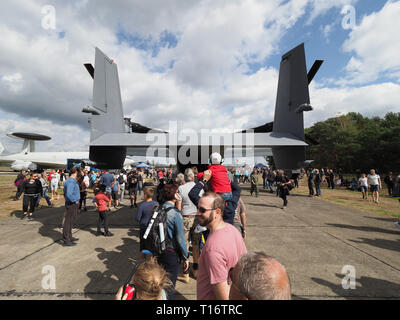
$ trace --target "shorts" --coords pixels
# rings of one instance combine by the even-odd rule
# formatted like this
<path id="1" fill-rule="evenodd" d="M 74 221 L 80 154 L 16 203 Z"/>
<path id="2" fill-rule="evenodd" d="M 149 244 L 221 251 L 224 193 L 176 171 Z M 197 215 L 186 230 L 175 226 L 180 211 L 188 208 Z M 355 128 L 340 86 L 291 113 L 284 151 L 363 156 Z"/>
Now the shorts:
<path id="1" fill-rule="evenodd" d="M 360 191 L 363 191 L 368 192 L 368 187 L 366 186 L 361 186 L 360 189 Z"/>
<path id="2" fill-rule="evenodd" d="M 198 216 L 193 215 L 193 217 L 189 217 L 187 216 L 183 217 L 185 237 L 186 241 L 187 244 L 189 240 L 189 235 L 192 243 L 192 246 L 199 246 L 202 233 L 195 233 L 194 231 L 198 224 L 199 224 L 199 220 Z"/>
<path id="3" fill-rule="evenodd" d="M 119 198 L 118 191 L 112 191 L 112 198 L 115 202 L 115 200 L 119 200 Z"/>
<path id="4" fill-rule="evenodd" d="M 379 185 L 370 185 L 370 192 L 379 192 L 380 190 Z"/>
<path id="5" fill-rule="evenodd" d="M 130 196 L 134 195 L 137 196 L 137 193 L 138 189 L 136 188 L 129 188 L 129 194 Z"/>
<path id="6" fill-rule="evenodd" d="M 112 187 L 106 187 L 106 188 L 105 192 L 111 194 L 112 189 L 110 188 Z"/>
<path id="7" fill-rule="evenodd" d="M 57 191 L 58 189 L 58 182 L 52 182 L 51 185 L 51 191 Z"/>

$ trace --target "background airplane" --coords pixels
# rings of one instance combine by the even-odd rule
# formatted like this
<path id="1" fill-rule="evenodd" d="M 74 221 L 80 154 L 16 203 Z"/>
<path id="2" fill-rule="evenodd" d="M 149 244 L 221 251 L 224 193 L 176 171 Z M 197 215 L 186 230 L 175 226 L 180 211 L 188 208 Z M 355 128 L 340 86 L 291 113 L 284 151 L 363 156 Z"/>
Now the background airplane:
<path id="1" fill-rule="evenodd" d="M 208 166 L 208 158 L 202 156 L 218 150 L 223 156 L 228 148 L 241 151 L 249 147 L 265 157 L 271 149 L 276 167 L 289 170 L 296 170 L 305 165 L 305 149 L 308 145 L 305 140 L 303 113 L 313 109 L 310 104 L 309 85 L 322 64 L 323 60 L 317 60 L 307 73 L 304 44 L 302 44 L 283 55 L 281 59 L 274 122 L 244 131 L 230 134 L 229 144 L 222 141 L 228 134 L 211 134 L 203 141 L 198 133 L 196 142 L 191 145 L 184 139 L 177 138 L 175 133 L 152 129 L 137 123 L 132 122 L 130 118 L 124 118 L 117 65 L 100 50 L 96 47 L 95 62 L 95 67 L 90 64 L 84 64 L 94 81 L 92 106 L 84 108 L 83 112 L 91 114 L 89 121 L 91 127 L 89 157 L 99 168 L 120 169 L 123 165 L 124 160 L 129 152 L 136 149 L 136 157 L 141 149 L 141 156 L 149 156 L 149 148 L 167 149 L 170 156 L 175 158 L 179 171 L 183 171 L 187 167 L 197 165 L 201 171 Z M 250 136 L 252 145 L 245 143 Z M 182 154 L 186 160 L 190 157 L 190 161 L 182 161 Z"/>
<path id="2" fill-rule="evenodd" d="M 50 137 L 44 135 L 32 133 L 14 133 L 6 135 L 11 138 L 24 140 L 24 143 L 21 152 L 12 154 L 7 152 L 0 142 L 0 164 L 9 165 L 13 171 L 27 170 L 29 169 L 33 171 L 40 169 L 62 169 L 67 167 L 67 160 L 82 160 L 88 164 L 90 164 L 89 159 L 89 152 L 35 152 L 35 141 L 47 141 L 51 139 Z M 130 159 L 126 158 L 122 166 L 129 169 L 133 166 L 140 163 L 134 159 Z"/>

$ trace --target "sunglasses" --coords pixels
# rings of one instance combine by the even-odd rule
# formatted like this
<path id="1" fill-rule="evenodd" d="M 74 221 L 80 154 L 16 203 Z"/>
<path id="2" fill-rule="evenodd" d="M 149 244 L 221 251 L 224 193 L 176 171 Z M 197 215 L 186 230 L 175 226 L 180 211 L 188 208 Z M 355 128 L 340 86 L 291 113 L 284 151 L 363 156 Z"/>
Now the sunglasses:
<path id="1" fill-rule="evenodd" d="M 200 213 L 204 213 L 208 211 L 215 210 L 217 209 L 215 208 L 208 209 L 201 207 L 199 207 L 198 210 Z"/>

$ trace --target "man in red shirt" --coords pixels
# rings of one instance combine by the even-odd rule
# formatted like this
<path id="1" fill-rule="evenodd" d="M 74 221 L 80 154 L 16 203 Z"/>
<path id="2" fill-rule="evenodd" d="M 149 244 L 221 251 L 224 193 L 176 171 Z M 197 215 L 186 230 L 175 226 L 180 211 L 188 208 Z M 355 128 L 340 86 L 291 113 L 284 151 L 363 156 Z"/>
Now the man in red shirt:
<path id="1" fill-rule="evenodd" d="M 95 205 L 98 210 L 99 215 L 99 219 L 97 231 L 97 235 L 104 235 L 108 237 L 113 236 L 113 234 L 109 232 L 108 227 L 108 216 L 107 218 L 108 203 L 110 202 L 110 198 L 105 194 L 106 188 L 107 187 L 103 184 L 99 186 L 99 192 L 95 195 L 96 200 Z M 101 232 L 101 227 L 104 223 L 104 229 L 105 233 Z"/>

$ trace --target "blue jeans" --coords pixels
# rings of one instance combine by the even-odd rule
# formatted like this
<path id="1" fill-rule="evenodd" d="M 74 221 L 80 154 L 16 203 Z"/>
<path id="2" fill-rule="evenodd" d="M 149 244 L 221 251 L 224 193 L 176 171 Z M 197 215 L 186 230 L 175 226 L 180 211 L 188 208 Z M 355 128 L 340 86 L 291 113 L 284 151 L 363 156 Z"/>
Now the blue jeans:
<path id="1" fill-rule="evenodd" d="M 317 183 L 315 185 L 316 190 L 316 194 L 319 196 L 321 196 L 321 192 L 320 185 L 321 184 Z"/>
<path id="2" fill-rule="evenodd" d="M 179 264 L 177 253 L 166 250 L 165 252 L 161 254 L 158 258 L 158 262 L 165 270 L 169 275 L 169 277 L 173 285 L 173 287 L 167 290 L 167 299 L 169 300 L 173 300 L 174 298 L 175 291 L 175 287 L 179 270 L 180 266 L 180 262 Z"/>
<path id="3" fill-rule="evenodd" d="M 312 196 L 314 195 L 314 191 L 312 182 L 308 182 L 309 191 L 309 195 Z"/>
<path id="4" fill-rule="evenodd" d="M 228 192 L 230 193 L 219 193 L 224 200 L 227 201 L 232 199 L 232 192 Z"/>
<path id="5" fill-rule="evenodd" d="M 268 183 L 269 187 L 271 193 L 275 192 L 274 191 L 273 187 L 274 185 L 273 181 L 269 181 Z"/>
<path id="6" fill-rule="evenodd" d="M 50 196 L 49 198 L 47 189 L 43 189 L 43 196 L 46 200 L 47 204 L 50 206 L 51 205 Z M 37 198 L 36 207 L 38 207 L 40 203 L 41 197 L 40 193 Z"/>

